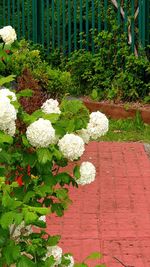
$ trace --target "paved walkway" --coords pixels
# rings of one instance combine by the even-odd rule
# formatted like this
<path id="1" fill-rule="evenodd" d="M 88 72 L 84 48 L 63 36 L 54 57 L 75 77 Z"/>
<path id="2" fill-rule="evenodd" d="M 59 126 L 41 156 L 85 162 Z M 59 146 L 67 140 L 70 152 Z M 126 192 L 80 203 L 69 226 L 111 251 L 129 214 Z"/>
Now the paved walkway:
<path id="1" fill-rule="evenodd" d="M 62 234 L 62 241 L 61 245 L 65 252 L 72 252 L 77 260 L 82 260 L 93 251 L 99 251 L 103 253 L 103 261 L 107 267 L 117 267 L 122 266 L 131 267 L 150 267 L 150 161 L 145 153 L 143 145 L 138 143 L 112 143 L 102 142 L 98 143 L 94 142 L 87 147 L 83 160 L 88 160 L 94 163 L 97 169 L 97 175 L 95 183 L 78 188 L 71 188 L 70 193 L 73 203 L 63 218 L 48 218 L 48 230 L 50 234 Z M 93 266 L 92 262 L 89 266 Z"/>

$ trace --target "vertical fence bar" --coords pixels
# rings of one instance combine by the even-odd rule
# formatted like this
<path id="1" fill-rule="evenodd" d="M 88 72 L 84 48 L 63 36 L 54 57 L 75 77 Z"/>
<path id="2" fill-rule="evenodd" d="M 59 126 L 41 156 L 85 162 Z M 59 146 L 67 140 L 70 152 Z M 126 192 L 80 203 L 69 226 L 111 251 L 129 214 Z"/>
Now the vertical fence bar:
<path id="1" fill-rule="evenodd" d="M 101 31 L 101 0 L 98 0 L 98 33 L 102 32 Z"/>
<path id="2" fill-rule="evenodd" d="M 28 0 L 27 3 L 27 28 L 28 36 L 28 40 L 30 40 L 30 27 L 31 29 L 30 24 L 30 0 Z"/>
<path id="3" fill-rule="evenodd" d="M 82 0 L 80 0 L 80 49 L 82 49 L 82 37 L 83 27 L 82 14 Z"/>
<path id="4" fill-rule="evenodd" d="M 65 43 L 66 39 L 65 41 L 66 36 L 65 32 L 66 28 L 65 15 L 66 7 L 66 3 L 65 5 L 66 1 L 64 0 L 62 2 L 62 14 L 63 18 L 61 19 L 63 19 L 62 24 L 63 30 L 62 28 L 63 32 L 63 52 L 65 55 L 66 50 L 65 52 L 66 49 L 66 44 Z"/>
<path id="5" fill-rule="evenodd" d="M 20 2 L 21 1 L 17 0 L 17 29 L 18 35 L 18 39 L 20 39 Z"/>
<path id="6" fill-rule="evenodd" d="M 6 25 L 6 18 L 5 14 L 6 8 L 6 4 L 5 0 L 3 0 L 3 26 Z"/>
<path id="7" fill-rule="evenodd" d="M 12 25 L 14 29 L 15 27 L 15 0 L 13 0 L 12 3 Z"/>
<path id="8" fill-rule="evenodd" d="M 145 10 L 146 8 L 145 14 L 146 12 L 145 16 L 146 20 L 145 25 L 146 23 L 145 34 L 146 32 L 145 36 L 146 34 L 145 39 L 145 46 L 149 45 L 150 44 L 149 40 L 150 42 L 149 36 L 150 38 L 150 1 L 146 1 L 146 3 Z"/>
<path id="9" fill-rule="evenodd" d="M 77 10 L 77 5 L 76 0 L 74 0 L 74 50 L 78 49 L 77 48 L 77 26 L 76 22 Z"/>
<path id="10" fill-rule="evenodd" d="M 44 44 L 44 24 L 45 20 L 44 15 L 44 8 L 45 10 L 44 0 L 41 0 L 41 41 L 43 46 Z"/>
<path id="11" fill-rule="evenodd" d="M 25 4 L 24 0 L 22 0 L 22 36 L 25 37 Z"/>
<path id="12" fill-rule="evenodd" d="M 134 12 L 135 8 L 134 7 L 134 0 L 131 0 L 131 29 L 132 43 L 131 44 L 132 52 L 134 52 L 135 38 L 135 34 L 134 29 L 135 25 L 134 20 Z"/>
<path id="13" fill-rule="evenodd" d="M 142 46 L 145 47 L 145 41 L 146 33 L 145 35 L 146 24 L 145 26 L 146 18 L 146 0 L 143 0 L 142 3 L 142 10 L 143 18 L 142 22 L 143 20 L 142 27 Z"/>
<path id="14" fill-rule="evenodd" d="M 94 43 L 95 29 L 95 11 L 94 0 L 92 0 L 92 52 L 94 55 L 95 46 L 94 48 Z"/>
<path id="15" fill-rule="evenodd" d="M 119 50 L 120 42 L 120 32 L 121 18 L 121 12 L 120 14 L 121 8 L 121 0 L 118 0 L 118 5 L 117 16 L 118 30 L 119 28 L 118 33 L 118 48 Z"/>
<path id="16" fill-rule="evenodd" d="M 89 19 L 88 21 L 89 9 L 88 0 L 86 0 L 86 50 L 88 50 L 89 46 Z"/>
<path id="17" fill-rule="evenodd" d="M 8 11 L 8 25 L 10 25 L 11 24 L 10 19 L 11 15 L 10 17 L 10 0 L 7 1 Z"/>
<path id="18" fill-rule="evenodd" d="M 37 6 L 38 4 L 36 0 L 32 0 L 32 28 L 33 36 L 32 37 L 34 42 L 36 43 L 37 41 L 37 19 L 38 15 L 37 12 L 38 14 L 37 10 Z"/>
<path id="19" fill-rule="evenodd" d="M 118 0 L 118 4 L 117 17 L 118 26 L 120 27 L 121 21 L 121 15 L 120 10 L 121 12 L 120 8 L 121 10 L 121 0 Z"/>
<path id="20" fill-rule="evenodd" d="M 54 50 L 55 42 L 55 24 L 54 11 L 54 0 L 52 0 L 52 50 Z"/>
<path id="21" fill-rule="evenodd" d="M 57 0 L 57 42 L 58 48 L 60 51 L 60 0 Z"/>
<path id="22" fill-rule="evenodd" d="M 128 17 L 127 8 L 127 1 L 129 0 L 125 0 L 124 9 L 124 31 L 127 36 L 128 29 L 127 28 L 127 15 Z"/>
<path id="23" fill-rule="evenodd" d="M 142 19 L 142 9 L 141 0 L 139 0 L 138 3 L 139 8 L 138 23 L 138 34 L 139 46 L 141 46 L 142 42 L 142 23 L 141 25 Z"/>
<path id="24" fill-rule="evenodd" d="M 108 5 L 108 1 L 106 0 L 104 0 L 104 30 L 108 31 L 107 30 L 108 28 L 107 17 L 107 13 Z"/>
<path id="25" fill-rule="evenodd" d="M 68 49 L 69 55 L 71 52 L 71 2 L 72 1 L 68 0 Z"/>
<path id="26" fill-rule="evenodd" d="M 46 0 L 46 27 L 47 31 L 46 35 L 47 49 L 47 53 L 51 52 L 50 51 L 50 16 L 49 11 L 50 7 L 49 4 L 49 0 Z"/>

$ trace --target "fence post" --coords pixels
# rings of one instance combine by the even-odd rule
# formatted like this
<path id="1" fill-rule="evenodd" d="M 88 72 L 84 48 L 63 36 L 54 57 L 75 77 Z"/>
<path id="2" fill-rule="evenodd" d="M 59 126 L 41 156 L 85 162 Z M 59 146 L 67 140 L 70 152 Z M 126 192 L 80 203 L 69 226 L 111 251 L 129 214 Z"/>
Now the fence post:
<path id="1" fill-rule="evenodd" d="M 41 43 L 42 39 L 41 41 L 42 33 L 42 29 L 41 25 L 42 13 L 41 14 L 42 10 L 42 4 L 41 0 L 36 0 L 37 2 L 37 42 L 40 43 Z"/>
<path id="2" fill-rule="evenodd" d="M 150 0 L 147 0 L 145 6 L 145 15 L 146 13 L 145 20 L 145 42 L 146 46 L 150 44 Z"/>

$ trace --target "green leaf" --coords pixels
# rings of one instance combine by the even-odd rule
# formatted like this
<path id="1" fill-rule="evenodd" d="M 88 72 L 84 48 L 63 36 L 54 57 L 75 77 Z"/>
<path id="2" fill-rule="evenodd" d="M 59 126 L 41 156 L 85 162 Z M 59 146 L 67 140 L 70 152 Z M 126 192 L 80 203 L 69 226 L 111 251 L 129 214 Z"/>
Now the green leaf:
<path id="1" fill-rule="evenodd" d="M 17 208 L 18 207 L 22 205 L 22 202 L 20 201 L 18 201 L 13 198 L 11 198 L 7 192 L 4 192 L 4 194 L 2 198 L 2 203 L 4 207 L 7 207 L 12 210 Z"/>
<path id="2" fill-rule="evenodd" d="M 67 173 L 63 172 L 65 173 L 60 173 L 56 176 L 55 177 L 56 180 L 57 178 L 57 182 L 60 183 L 61 182 L 65 184 L 69 184 L 72 177 Z"/>
<path id="3" fill-rule="evenodd" d="M 55 266 L 55 262 L 56 262 L 53 256 L 50 256 L 50 257 L 45 260 L 47 261 L 44 261 L 44 267 L 51 267 Z M 40 265 L 39 267 L 41 267 Z"/>
<path id="4" fill-rule="evenodd" d="M 95 259 L 93 260 L 97 259 L 100 259 L 104 256 L 100 253 L 98 252 L 94 252 L 92 253 L 88 256 L 87 257 L 86 259 Z"/>
<path id="5" fill-rule="evenodd" d="M 68 112 L 74 113 L 74 114 L 78 112 L 83 106 L 83 105 L 82 101 L 78 100 L 63 100 L 60 107 L 61 107 L 61 110 Z"/>
<path id="6" fill-rule="evenodd" d="M 25 89 L 23 90 L 18 93 L 17 92 L 17 96 L 18 98 L 23 97 L 32 97 L 33 93 L 34 92 L 30 89 Z"/>
<path id="7" fill-rule="evenodd" d="M 26 224 L 31 224 L 35 222 L 38 218 L 37 214 L 35 212 L 31 212 L 26 209 L 23 209 L 23 214 Z"/>
<path id="8" fill-rule="evenodd" d="M 0 163 L 6 163 L 10 164 L 11 160 L 11 155 L 7 152 L 4 150 L 3 149 L 0 153 Z"/>
<path id="9" fill-rule="evenodd" d="M 10 212 L 3 213 L 0 219 L 0 223 L 3 229 L 7 229 L 14 221 L 14 220 L 16 213 L 12 211 L 8 211 Z"/>
<path id="10" fill-rule="evenodd" d="M 35 196 L 35 192 L 33 191 L 28 191 L 25 195 L 23 201 L 24 203 L 28 203 L 32 198 L 33 197 Z"/>
<path id="11" fill-rule="evenodd" d="M 25 167 L 29 165 L 32 167 L 34 167 L 34 165 L 35 165 L 37 161 L 37 157 L 36 153 L 31 153 L 33 154 L 29 153 L 27 153 L 27 152 L 23 154 L 23 160 L 22 167 Z"/>
<path id="12" fill-rule="evenodd" d="M 6 260 L 6 262 L 9 266 L 12 263 L 16 262 L 17 259 L 21 256 L 20 253 L 20 247 L 21 246 L 17 245 L 16 244 L 13 240 L 9 240 L 9 242 L 4 251 L 4 255 Z"/>
<path id="13" fill-rule="evenodd" d="M 30 144 L 26 136 L 24 135 L 22 135 L 22 141 L 24 146 L 28 148 L 29 146 L 30 148 Z"/>
<path id="14" fill-rule="evenodd" d="M 46 215 L 50 213 L 50 209 L 49 208 L 39 207 L 30 207 L 30 210 L 40 214 L 41 215 Z"/>
<path id="15" fill-rule="evenodd" d="M 4 84 L 12 82 L 15 78 L 17 76 L 13 75 L 9 75 L 9 76 L 1 78 L 0 79 L 0 86 L 4 85 Z"/>
<path id="16" fill-rule="evenodd" d="M 22 213 L 16 213 L 14 220 L 15 224 L 17 225 L 21 224 L 22 220 L 23 222 L 23 217 Z"/>
<path id="17" fill-rule="evenodd" d="M 52 160 L 52 155 L 48 148 L 39 148 L 37 151 L 37 155 L 39 163 L 44 164 L 48 163 L 47 162 Z"/>
<path id="18" fill-rule="evenodd" d="M 59 189 L 58 190 L 57 188 L 56 193 L 57 198 L 61 200 L 68 199 L 68 193 L 67 189 L 63 188 Z"/>
<path id="19" fill-rule="evenodd" d="M 79 166 L 75 166 L 74 171 L 73 169 L 73 173 L 75 177 L 75 178 L 79 179 L 81 175 L 80 174 L 80 167 Z"/>
<path id="20" fill-rule="evenodd" d="M 47 119 L 48 120 L 52 123 L 56 123 L 59 118 L 60 115 L 58 114 L 47 114 L 43 113 L 42 116 L 43 119 Z"/>
<path id="21" fill-rule="evenodd" d="M 93 89 L 91 94 L 91 98 L 94 100 L 97 100 L 98 98 L 98 93 L 96 89 Z"/>
<path id="22" fill-rule="evenodd" d="M 67 127 L 66 130 L 68 133 L 72 133 L 74 131 L 75 127 L 75 119 L 71 119 L 69 122 Z"/>
<path id="23" fill-rule="evenodd" d="M 42 185 L 41 187 L 41 185 L 36 188 L 35 190 L 36 194 L 37 194 L 41 197 L 45 197 L 47 194 L 47 192 L 50 196 L 51 195 L 53 191 L 50 186 L 50 182 L 48 185 Z"/>
<path id="24" fill-rule="evenodd" d="M 35 267 L 36 265 L 37 264 L 33 263 L 33 261 L 28 258 L 24 256 L 22 256 L 16 266 L 17 267 Z"/>
<path id="25" fill-rule="evenodd" d="M 12 144 L 13 142 L 13 137 L 9 135 L 4 133 L 5 132 L 0 131 L 0 142 L 1 144 L 4 143 Z"/>
<path id="26" fill-rule="evenodd" d="M 53 246 L 57 245 L 60 240 L 61 236 L 59 235 L 55 235 L 57 236 L 49 236 L 47 242 L 47 243 L 49 246 Z"/>

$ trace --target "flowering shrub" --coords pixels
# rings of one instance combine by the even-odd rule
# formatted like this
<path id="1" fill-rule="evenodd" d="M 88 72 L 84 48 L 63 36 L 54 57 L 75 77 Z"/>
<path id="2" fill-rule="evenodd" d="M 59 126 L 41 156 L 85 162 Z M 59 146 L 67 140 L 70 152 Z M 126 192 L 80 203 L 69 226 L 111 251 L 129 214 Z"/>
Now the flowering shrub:
<path id="1" fill-rule="evenodd" d="M 67 266 L 71 267 L 76 266 L 87 266 L 86 263 L 79 264 L 75 264 L 73 257 L 69 254 L 63 254 L 62 250 L 58 245 L 61 236 L 51 236 L 46 233 L 46 214 L 55 213 L 61 217 L 70 204 L 67 186 L 71 184 L 77 188 L 79 184 L 83 185 L 91 183 L 95 179 L 96 171 L 94 165 L 89 162 L 84 162 L 80 165 L 78 161 L 85 151 L 85 143 L 96 137 L 91 129 L 95 126 L 96 136 L 98 138 L 108 130 L 108 120 L 104 114 L 97 112 L 90 114 L 81 101 L 75 100 L 63 100 L 60 105 L 55 99 L 49 99 L 37 110 L 31 114 L 28 114 L 20 103 L 21 96 L 30 97 L 32 93 L 30 90 L 24 90 L 17 93 L 2 86 L 0 90 L 0 266 L 5 267 L 9 266 L 14 267 L 52 267 L 57 266 L 62 267 Z M 75 166 L 71 172 L 63 171 L 63 167 L 66 167 L 70 161 L 75 161 Z M 86 131 L 86 142 L 82 136 Z"/>

